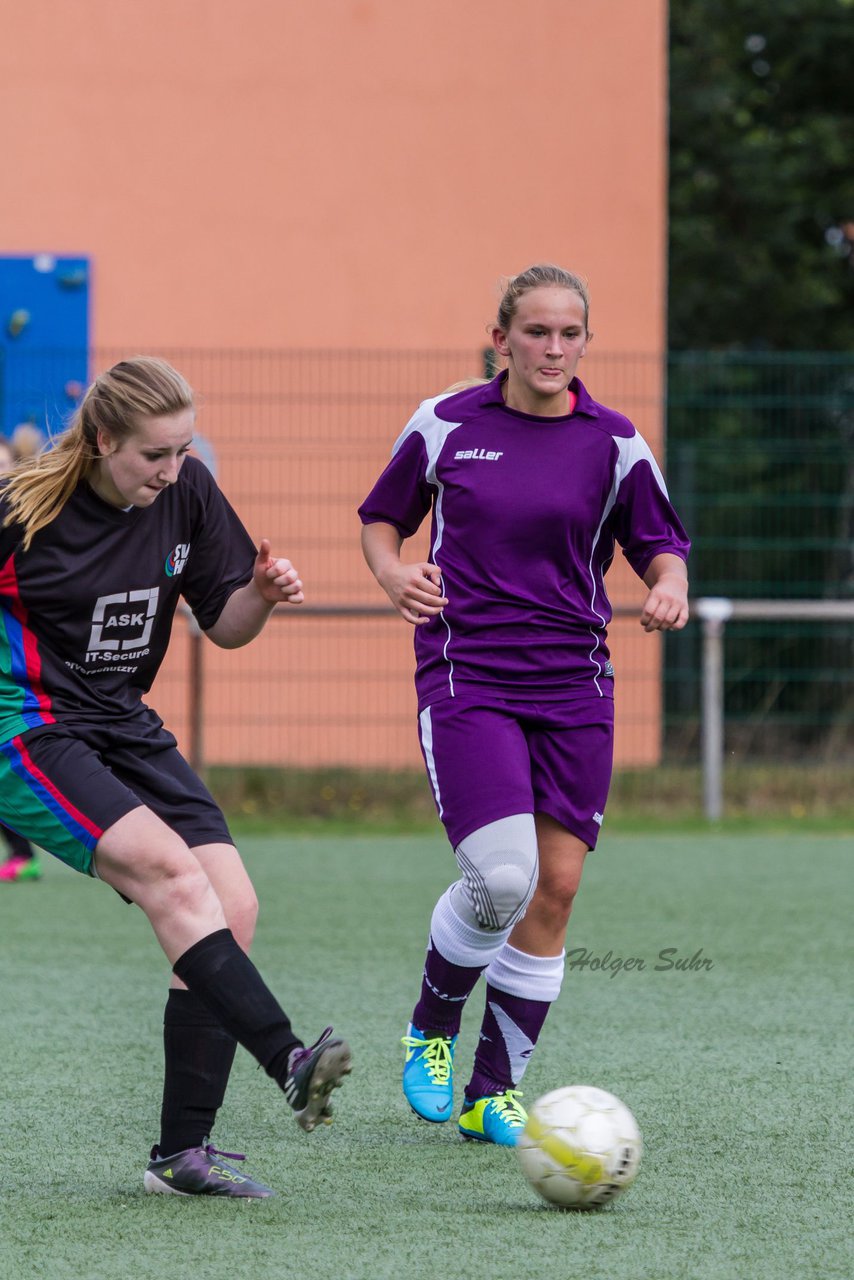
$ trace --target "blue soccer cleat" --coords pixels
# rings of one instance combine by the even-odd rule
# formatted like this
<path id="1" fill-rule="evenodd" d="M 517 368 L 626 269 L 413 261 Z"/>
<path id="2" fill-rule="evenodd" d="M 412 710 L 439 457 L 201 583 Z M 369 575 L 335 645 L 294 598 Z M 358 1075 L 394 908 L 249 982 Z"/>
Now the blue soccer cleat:
<path id="1" fill-rule="evenodd" d="M 471 1102 L 466 1101 L 461 1113 L 458 1126 L 460 1134 L 465 1139 L 505 1146 L 515 1146 L 528 1118 L 525 1110 L 518 1099 L 522 1096 L 520 1092 L 512 1089 L 500 1094 L 486 1096 Z"/>
<path id="2" fill-rule="evenodd" d="M 426 1036 L 410 1023 L 402 1042 L 406 1049 L 406 1055 L 403 1072 L 403 1092 L 411 1108 L 419 1117 L 434 1123 L 446 1122 L 451 1118 L 453 1107 L 453 1062 L 458 1036 L 449 1037 L 438 1034 Z"/>

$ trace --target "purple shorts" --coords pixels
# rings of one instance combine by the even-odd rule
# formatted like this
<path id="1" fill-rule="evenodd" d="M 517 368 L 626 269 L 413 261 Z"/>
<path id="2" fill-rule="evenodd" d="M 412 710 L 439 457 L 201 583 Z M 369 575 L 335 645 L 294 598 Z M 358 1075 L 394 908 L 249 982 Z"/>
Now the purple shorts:
<path id="1" fill-rule="evenodd" d="M 601 826 L 611 778 L 613 754 L 613 700 L 603 697 L 563 702 L 559 704 L 537 704 L 459 696 L 441 700 L 424 709 L 419 716 L 420 741 L 439 816 L 454 847 L 474 831 L 493 821 L 519 813 L 547 813 L 593 849 Z"/>

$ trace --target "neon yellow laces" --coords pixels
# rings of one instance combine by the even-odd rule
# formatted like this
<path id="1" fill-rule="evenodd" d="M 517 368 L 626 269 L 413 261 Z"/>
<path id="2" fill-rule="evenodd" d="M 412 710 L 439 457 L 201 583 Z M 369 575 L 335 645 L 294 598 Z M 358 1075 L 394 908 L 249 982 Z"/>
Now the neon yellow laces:
<path id="1" fill-rule="evenodd" d="M 492 1099 L 497 1114 L 508 1123 L 512 1125 L 524 1126 L 528 1118 L 525 1110 L 518 1100 L 523 1096 L 519 1090 L 508 1090 L 503 1094 Z"/>
<path id="2" fill-rule="evenodd" d="M 410 1036 L 403 1036 L 402 1043 L 407 1049 L 407 1062 L 413 1055 L 413 1051 L 420 1048 L 424 1067 L 432 1083 L 438 1085 L 447 1085 L 450 1079 L 453 1063 L 450 1041 L 444 1037 L 423 1038 Z"/>

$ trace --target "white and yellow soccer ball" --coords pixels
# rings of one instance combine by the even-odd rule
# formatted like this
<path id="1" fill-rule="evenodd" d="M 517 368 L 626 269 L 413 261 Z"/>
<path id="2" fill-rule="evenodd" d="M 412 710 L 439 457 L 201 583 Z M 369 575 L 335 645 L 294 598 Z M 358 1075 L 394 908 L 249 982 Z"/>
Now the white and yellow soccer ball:
<path id="1" fill-rule="evenodd" d="M 518 1140 L 516 1150 L 526 1177 L 536 1191 L 548 1202 L 558 1207 L 580 1209 L 597 1207 L 612 1201 L 629 1187 L 637 1174 L 642 1152 L 642 1138 L 634 1116 L 622 1102 L 610 1093 L 592 1086 L 574 1085 L 553 1090 L 539 1098 L 529 1110 L 527 1123 Z"/>

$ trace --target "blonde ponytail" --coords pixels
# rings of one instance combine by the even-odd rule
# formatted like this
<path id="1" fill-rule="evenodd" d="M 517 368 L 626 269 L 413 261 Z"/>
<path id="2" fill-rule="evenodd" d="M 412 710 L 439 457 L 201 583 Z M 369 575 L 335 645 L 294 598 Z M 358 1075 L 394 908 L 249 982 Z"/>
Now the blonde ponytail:
<path id="1" fill-rule="evenodd" d="M 28 550 L 35 534 L 58 516 L 81 480 L 88 477 L 101 455 L 98 445 L 99 432 L 105 434 L 117 445 L 124 443 L 135 431 L 139 418 L 169 416 L 194 405 L 193 393 L 185 379 L 164 360 L 154 357 L 139 356 L 119 363 L 101 375 L 91 384 L 66 430 L 36 456 L 15 468 L 2 490 L 8 508 L 3 527 L 18 523 L 23 529 L 23 550 Z"/>
<path id="2" fill-rule="evenodd" d="M 482 385 L 486 385 L 491 379 L 479 377 L 469 377 L 457 381 L 446 388 L 442 394 L 447 394 L 454 393 Z"/>

